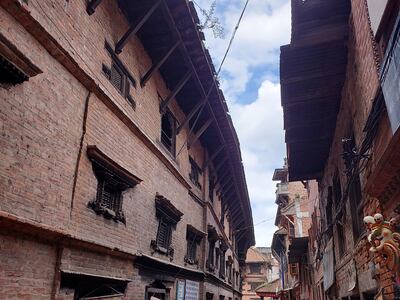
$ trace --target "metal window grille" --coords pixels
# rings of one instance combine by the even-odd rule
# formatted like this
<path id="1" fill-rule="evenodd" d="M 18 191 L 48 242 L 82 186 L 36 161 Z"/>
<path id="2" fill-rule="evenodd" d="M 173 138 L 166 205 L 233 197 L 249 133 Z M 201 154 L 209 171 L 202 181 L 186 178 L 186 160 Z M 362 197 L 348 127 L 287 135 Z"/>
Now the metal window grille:
<path id="1" fill-rule="evenodd" d="M 197 245 L 195 241 L 193 240 L 188 240 L 187 243 L 187 259 L 194 262 L 196 259 L 196 255 Z"/>

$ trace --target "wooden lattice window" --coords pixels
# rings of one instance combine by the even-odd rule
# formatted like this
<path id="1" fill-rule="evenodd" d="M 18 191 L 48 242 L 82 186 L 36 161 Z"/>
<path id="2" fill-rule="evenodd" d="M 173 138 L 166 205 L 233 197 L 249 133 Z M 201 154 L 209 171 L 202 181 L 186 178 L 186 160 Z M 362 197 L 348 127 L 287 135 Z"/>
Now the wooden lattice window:
<path id="1" fill-rule="evenodd" d="M 249 265 L 250 273 L 253 274 L 261 274 L 261 264 L 257 263 L 252 263 L 250 264 Z"/>
<path id="2" fill-rule="evenodd" d="M 213 176 L 209 176 L 209 199 L 212 203 L 214 199 L 215 180 L 215 177 Z"/>
<path id="3" fill-rule="evenodd" d="M 172 261 L 173 258 L 174 250 L 171 246 L 172 232 L 176 225 L 180 220 L 183 215 L 170 201 L 161 195 L 157 194 L 155 199 L 156 215 L 159 221 L 158 226 L 156 238 L 155 240 L 152 240 L 150 245 L 153 250 L 167 255 L 169 256 Z"/>
<path id="4" fill-rule="evenodd" d="M 87 152 L 88 156 L 92 163 L 93 170 L 98 182 L 97 189 L 96 198 L 88 203 L 88 206 L 94 210 L 98 214 L 102 214 L 104 217 L 125 223 L 125 218 L 122 207 L 123 201 L 123 197 L 122 193 L 129 188 L 133 188 L 137 184 L 141 182 L 141 180 L 122 167 L 120 166 L 108 157 L 95 146 L 87 146 Z"/>
<path id="5" fill-rule="evenodd" d="M 132 76 L 127 69 L 114 52 L 113 48 L 106 42 L 105 47 L 111 57 L 111 63 L 109 67 L 105 64 L 102 65 L 102 70 L 104 75 L 119 92 L 128 102 L 135 110 L 136 104 L 130 93 L 130 89 L 131 85 L 136 86 L 136 83 Z"/>
<path id="6" fill-rule="evenodd" d="M 205 235 L 206 234 L 198 230 L 191 225 L 187 224 L 187 232 L 186 236 L 187 242 L 187 250 L 186 255 L 184 259 L 186 263 L 193 264 L 198 264 L 197 253 L 197 249 L 201 241 Z"/>
<path id="7" fill-rule="evenodd" d="M 157 246 L 165 249 L 166 252 L 169 247 L 170 247 L 171 241 L 172 224 L 161 218 L 159 221 L 159 223 L 156 240 Z"/>
<path id="8" fill-rule="evenodd" d="M 166 111 L 162 116 L 161 121 L 161 141 L 162 143 L 173 156 L 175 155 L 176 133 L 176 121 L 174 117 L 170 111 Z"/>
<path id="9" fill-rule="evenodd" d="M 189 176 L 190 179 L 194 185 L 200 189 L 201 189 L 200 178 L 202 171 L 201 173 L 201 169 L 192 157 L 189 157 L 189 161 L 191 166 L 191 170 Z"/>

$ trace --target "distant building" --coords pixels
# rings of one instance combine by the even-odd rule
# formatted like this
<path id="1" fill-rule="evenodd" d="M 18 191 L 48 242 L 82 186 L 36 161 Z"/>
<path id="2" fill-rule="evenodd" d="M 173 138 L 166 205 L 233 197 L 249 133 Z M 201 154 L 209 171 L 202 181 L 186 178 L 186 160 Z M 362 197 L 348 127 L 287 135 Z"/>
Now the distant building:
<path id="1" fill-rule="evenodd" d="M 308 197 L 306 186 L 303 182 L 289 182 L 289 176 L 286 161 L 283 168 L 275 169 L 273 180 L 278 181 L 276 193 L 276 203 L 278 207 L 276 215 L 275 225 L 280 228 L 274 234 L 271 247 L 273 255 L 275 256 L 279 263 L 280 276 L 279 289 L 276 295 L 278 299 L 309 299 L 311 282 L 307 281 L 311 273 L 307 266 L 308 256 L 308 231 L 310 227 L 311 219 L 311 213 L 313 205 Z M 263 291 L 267 290 L 268 286 L 264 286 Z M 261 289 L 257 291 L 262 296 Z"/>
<path id="2" fill-rule="evenodd" d="M 242 290 L 243 295 L 242 300 L 254 300 L 259 298 L 255 292 L 256 288 L 267 282 L 273 282 L 279 278 L 279 266 L 277 260 L 273 257 L 272 253 L 271 248 L 267 247 L 252 247 L 248 249 L 246 257 L 246 263 L 244 268 Z"/>

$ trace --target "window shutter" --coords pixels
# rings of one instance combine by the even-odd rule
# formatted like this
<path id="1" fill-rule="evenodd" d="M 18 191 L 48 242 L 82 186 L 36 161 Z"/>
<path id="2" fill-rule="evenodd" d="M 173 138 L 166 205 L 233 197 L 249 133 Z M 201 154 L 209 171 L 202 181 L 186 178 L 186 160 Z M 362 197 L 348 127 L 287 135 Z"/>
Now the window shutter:
<path id="1" fill-rule="evenodd" d="M 113 64 L 111 70 L 111 81 L 114 86 L 121 92 L 123 92 L 123 80 L 124 78 L 122 73 L 115 64 Z"/>

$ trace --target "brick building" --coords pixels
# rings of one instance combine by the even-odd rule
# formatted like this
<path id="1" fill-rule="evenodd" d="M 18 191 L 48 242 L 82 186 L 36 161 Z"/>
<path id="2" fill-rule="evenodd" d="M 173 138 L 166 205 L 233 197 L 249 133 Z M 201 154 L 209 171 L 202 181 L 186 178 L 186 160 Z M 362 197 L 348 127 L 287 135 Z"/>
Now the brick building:
<path id="1" fill-rule="evenodd" d="M 308 280 L 309 274 L 309 270 L 307 264 L 308 259 L 307 255 L 308 251 L 308 233 L 311 222 L 311 218 L 312 204 L 309 199 L 306 187 L 303 182 L 289 182 L 289 175 L 286 160 L 283 168 L 275 169 L 273 180 L 278 181 L 276 193 L 276 203 L 278 207 L 275 221 L 275 225 L 279 228 L 274 234 L 271 247 L 274 255 L 279 262 L 280 274 L 280 282 L 278 292 L 276 296 L 282 299 L 309 299 L 310 291 L 310 285 Z"/>
<path id="2" fill-rule="evenodd" d="M 314 210 L 311 230 L 312 240 L 310 244 L 314 284 L 313 299 L 375 299 L 394 299 L 395 290 L 396 270 L 385 263 L 395 253 L 399 251 L 399 243 L 393 242 L 391 251 L 382 256 L 382 252 L 369 252 L 370 247 L 377 251 L 376 245 L 384 243 L 380 236 L 371 245 L 367 240 L 368 231 L 363 224 L 364 216 L 380 213 L 388 220 L 397 217 L 400 209 L 399 184 L 400 165 L 399 94 L 400 87 L 399 73 L 400 50 L 399 41 L 399 1 L 352 0 L 344 1 L 331 0 L 315 1 L 292 0 L 292 35 L 290 45 L 281 46 L 281 87 L 288 160 L 289 178 L 292 181 L 317 179 L 318 187 L 308 191 L 318 199 L 318 209 Z M 378 225 L 383 222 L 378 215 L 372 222 Z M 386 226 L 396 230 L 394 223 Z"/>
<path id="3" fill-rule="evenodd" d="M 246 263 L 243 272 L 243 286 L 242 290 L 243 295 L 242 300 L 252 300 L 259 299 L 256 293 L 256 289 L 265 283 L 275 282 L 279 277 L 279 265 L 277 261 L 272 254 L 271 248 L 267 247 L 252 247 L 247 250 Z"/>
<path id="4" fill-rule="evenodd" d="M 116 299 L 182 299 L 184 292 L 187 299 L 216 299 L 235 300 L 241 298 L 241 272 L 247 250 L 254 242 L 253 223 L 238 141 L 222 93 L 219 89 L 210 55 L 203 45 L 204 34 L 198 30 L 198 19 L 192 3 L 184 0 L 143 0 L 132 2 L 125 0 L 30 1 L 6 0 L 0 2 L 0 115 L 1 119 L 0 152 L 0 299 L 96 299 L 101 296 Z"/>

